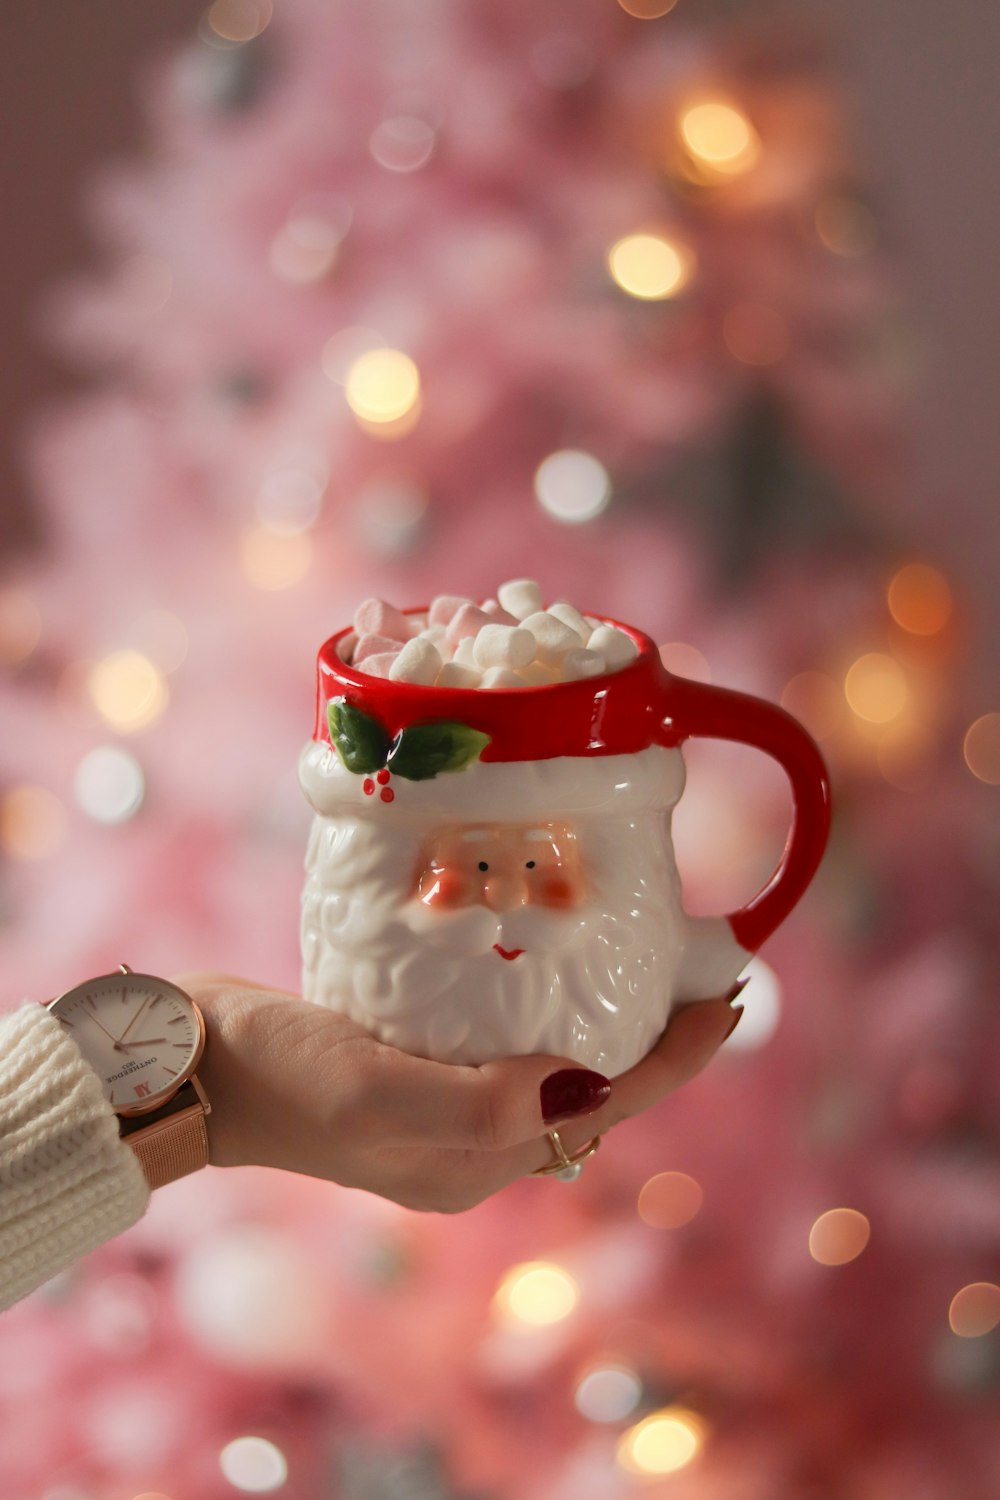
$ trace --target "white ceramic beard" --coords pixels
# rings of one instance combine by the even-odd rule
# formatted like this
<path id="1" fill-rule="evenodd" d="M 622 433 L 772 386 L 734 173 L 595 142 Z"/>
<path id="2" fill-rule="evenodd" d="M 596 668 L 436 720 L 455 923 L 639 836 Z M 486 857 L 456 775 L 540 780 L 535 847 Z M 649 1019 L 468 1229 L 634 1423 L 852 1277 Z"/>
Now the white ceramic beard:
<path id="1" fill-rule="evenodd" d="M 665 1029 L 673 998 L 723 993 L 746 959 L 722 922 L 693 923 L 684 916 L 670 837 L 670 809 L 663 804 L 618 811 L 615 792 L 625 786 L 608 757 L 605 804 L 557 814 L 576 830 L 585 869 L 588 899 L 565 912 L 530 906 L 499 913 L 478 905 L 447 913 L 424 905 L 414 897 L 422 840 L 436 825 L 477 822 L 471 806 L 414 821 L 398 804 L 315 816 L 307 854 L 302 916 L 303 992 L 307 999 L 345 1013 L 393 1047 L 446 1062 L 478 1064 L 500 1056 L 541 1052 L 558 1055 L 615 1077 L 643 1057 Z M 665 756 L 680 762 L 679 752 L 654 748 L 629 757 L 629 784 L 664 777 Z M 315 747 L 305 755 L 303 783 L 317 803 L 316 774 L 324 752 Z M 496 773 L 496 767 L 476 767 L 447 779 L 455 791 L 472 792 L 477 771 Z M 672 768 L 672 804 L 683 785 L 683 771 Z M 495 945 L 525 951 L 510 961 L 495 952 Z M 526 822 L 542 810 L 527 799 Z"/>

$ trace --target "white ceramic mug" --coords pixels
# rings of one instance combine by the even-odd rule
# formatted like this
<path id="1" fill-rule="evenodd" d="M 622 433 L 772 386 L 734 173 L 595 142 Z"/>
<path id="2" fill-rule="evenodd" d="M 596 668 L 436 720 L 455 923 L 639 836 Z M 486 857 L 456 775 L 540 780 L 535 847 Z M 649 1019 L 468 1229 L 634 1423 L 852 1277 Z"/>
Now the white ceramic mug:
<path id="1" fill-rule="evenodd" d="M 620 624 L 638 645 L 637 660 L 620 671 L 596 678 L 510 690 L 429 688 L 372 677 L 347 664 L 355 639 L 346 629 L 319 650 L 316 731 L 300 757 L 299 778 L 314 811 L 302 908 L 303 992 L 307 999 L 346 1013 L 393 1047 L 443 1061 L 477 1064 L 498 1056 L 545 1051 L 615 1077 L 640 1059 L 662 1034 L 673 1004 L 726 994 L 750 958 L 802 896 L 821 858 L 830 825 L 829 783 L 820 754 L 802 727 L 782 710 L 755 698 L 675 677 L 665 670 L 651 638 Z M 680 744 L 693 735 L 743 742 L 776 757 L 791 780 L 794 814 L 785 853 L 771 879 L 745 906 L 723 918 L 692 918 L 684 912 L 669 823 L 686 779 Z"/>

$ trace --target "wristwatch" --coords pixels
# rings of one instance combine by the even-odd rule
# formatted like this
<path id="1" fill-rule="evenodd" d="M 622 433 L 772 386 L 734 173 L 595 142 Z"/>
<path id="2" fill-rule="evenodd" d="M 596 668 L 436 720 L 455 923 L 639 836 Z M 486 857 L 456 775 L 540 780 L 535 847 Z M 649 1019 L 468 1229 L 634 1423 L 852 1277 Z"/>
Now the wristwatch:
<path id="1" fill-rule="evenodd" d="M 206 1035 L 204 1017 L 193 999 L 173 983 L 152 975 L 135 972 L 123 963 L 116 972 L 87 980 L 52 1000 L 48 1006 L 101 1079 L 105 1095 L 118 1115 L 120 1135 L 135 1152 L 150 1188 L 156 1188 L 209 1164 L 206 1118 L 212 1107 L 195 1073 L 204 1051 Z"/>

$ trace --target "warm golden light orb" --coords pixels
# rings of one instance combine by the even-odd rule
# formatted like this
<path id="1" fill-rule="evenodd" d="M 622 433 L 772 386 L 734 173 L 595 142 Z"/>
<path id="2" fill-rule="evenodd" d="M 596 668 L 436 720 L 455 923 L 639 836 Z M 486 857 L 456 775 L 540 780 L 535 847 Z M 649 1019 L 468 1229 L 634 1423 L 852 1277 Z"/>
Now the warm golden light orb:
<path id="1" fill-rule="evenodd" d="M 90 697 L 102 719 L 112 728 L 123 733 L 135 732 L 151 725 L 161 717 L 169 703 L 169 693 L 164 675 L 148 657 L 136 650 L 127 649 L 114 652 L 97 662 L 90 671 L 88 683 Z"/>
<path id="2" fill-rule="evenodd" d="M 420 377 L 415 363 L 403 352 L 389 348 L 375 348 L 363 353 L 351 365 L 348 371 L 345 386 L 347 401 L 355 415 L 365 423 L 386 424 L 398 422 L 413 410 L 420 398 Z"/>
<path id="3" fill-rule="evenodd" d="M 991 1332 L 1000 1325 L 1000 1286 L 986 1282 L 976 1282 L 965 1286 L 953 1297 L 949 1310 L 949 1323 L 952 1331 L 961 1337 L 968 1338 L 980 1337 Z"/>
<path id="4" fill-rule="evenodd" d="M 579 1288 L 571 1275 L 555 1263 L 536 1261 L 516 1265 L 508 1271 L 494 1296 L 493 1303 L 494 1311 L 500 1319 L 509 1323 L 520 1323 L 538 1327 L 553 1324 L 563 1320 L 573 1312 L 579 1302 Z"/>
<path id="5" fill-rule="evenodd" d="M 689 252 L 659 235 L 638 233 L 622 238 L 614 244 L 608 254 L 608 264 L 611 276 L 620 288 L 632 296 L 644 300 L 662 300 L 675 295 L 688 283 L 693 270 L 693 258 Z"/>
<path id="6" fill-rule="evenodd" d="M 896 661 L 884 654 L 872 652 L 866 654 L 853 663 L 846 675 L 844 689 L 848 704 L 858 717 L 872 724 L 886 724 L 903 712 L 908 703 L 909 695 L 906 679 L 902 669 Z"/>
<path id="7" fill-rule="evenodd" d="M 939 570 L 927 564 L 911 563 L 899 569 L 890 582 L 887 593 L 887 600 L 890 612 L 897 624 L 910 633 L 926 636 L 938 633 L 947 625 L 952 613 L 952 594 L 947 580 Z"/>
<path id="8" fill-rule="evenodd" d="M 646 1182 L 640 1192 L 638 1200 L 638 1213 L 645 1223 L 655 1228 L 678 1228 L 690 1222 L 700 1211 L 704 1196 L 701 1186 L 690 1175 L 677 1171 L 656 1174 Z"/>
<path id="9" fill-rule="evenodd" d="M 705 1439 L 705 1424 L 697 1413 L 681 1407 L 669 1407 L 653 1413 L 625 1432 L 617 1446 L 617 1462 L 628 1472 L 645 1477 L 675 1473 L 691 1462 L 703 1448 Z"/>
<path id="10" fill-rule="evenodd" d="M 682 141 L 694 158 L 714 173 L 724 176 L 738 176 L 750 170 L 756 165 L 760 155 L 759 137 L 748 119 L 737 107 L 721 100 L 709 100 L 691 106 L 682 114 L 679 127 Z"/>
<path id="11" fill-rule="evenodd" d="M 870 1239 L 870 1222 L 864 1214 L 850 1208 L 837 1208 L 828 1211 L 818 1217 L 811 1228 L 809 1236 L 809 1251 L 814 1260 L 823 1265 L 838 1266 L 850 1262 L 862 1253 Z"/>

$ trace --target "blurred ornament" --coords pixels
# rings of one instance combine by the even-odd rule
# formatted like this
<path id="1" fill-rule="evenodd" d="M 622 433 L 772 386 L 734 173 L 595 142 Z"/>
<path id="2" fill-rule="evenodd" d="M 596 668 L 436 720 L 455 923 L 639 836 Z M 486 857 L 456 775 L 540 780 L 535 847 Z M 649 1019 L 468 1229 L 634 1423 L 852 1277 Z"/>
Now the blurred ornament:
<path id="1" fill-rule="evenodd" d="M 567 524 L 577 524 L 593 520 L 606 509 L 611 497 L 611 482 L 607 471 L 597 458 L 583 451 L 570 449 L 551 454 L 539 465 L 535 477 L 535 493 L 540 505 L 552 518 Z"/>
<path id="2" fill-rule="evenodd" d="M 665 1408 L 647 1416 L 623 1435 L 617 1447 L 618 1464 L 627 1472 L 647 1479 L 677 1472 L 695 1459 L 703 1448 L 707 1434 L 706 1424 L 699 1414 L 691 1410 L 679 1406 Z"/>
<path id="3" fill-rule="evenodd" d="M 885 724 L 902 714 L 907 705 L 909 697 L 906 675 L 898 662 L 884 653 L 870 652 L 857 659 L 848 670 L 844 684 L 844 692 L 849 706 L 858 717 L 868 723 L 879 725 Z"/>
<path id="4" fill-rule="evenodd" d="M 870 1223 L 865 1215 L 851 1208 L 837 1208 L 829 1210 L 818 1217 L 811 1227 L 809 1235 L 809 1253 L 817 1263 L 829 1266 L 839 1266 L 850 1262 L 859 1256 L 867 1245 L 870 1237 Z"/>
<path id="5" fill-rule="evenodd" d="M 82 811 L 97 822 L 111 824 L 125 822 L 137 812 L 143 803 L 146 782 L 140 764 L 129 752 L 118 746 L 96 746 L 81 759 L 74 774 L 73 785 L 75 798 Z"/>
<path id="6" fill-rule="evenodd" d="M 248 1435 L 233 1439 L 223 1448 L 219 1456 L 219 1466 L 225 1478 L 233 1488 L 245 1493 L 258 1494 L 270 1493 L 283 1487 L 288 1477 L 288 1464 L 282 1451 L 273 1442 L 258 1436 Z"/>
<path id="7" fill-rule="evenodd" d="M 724 183 L 750 172 L 760 160 L 761 145 L 758 135 L 742 110 L 733 102 L 717 98 L 693 103 L 684 109 L 678 121 L 678 137 L 687 155 L 687 175 L 694 181 L 708 185 Z"/>

